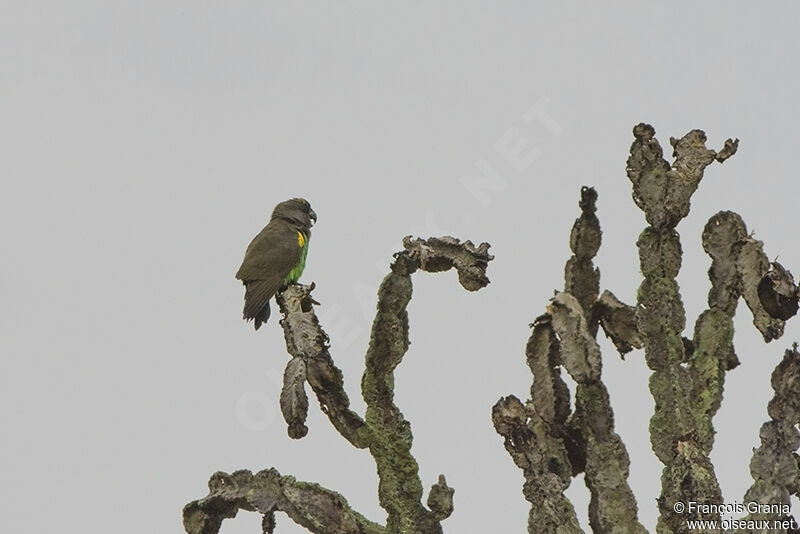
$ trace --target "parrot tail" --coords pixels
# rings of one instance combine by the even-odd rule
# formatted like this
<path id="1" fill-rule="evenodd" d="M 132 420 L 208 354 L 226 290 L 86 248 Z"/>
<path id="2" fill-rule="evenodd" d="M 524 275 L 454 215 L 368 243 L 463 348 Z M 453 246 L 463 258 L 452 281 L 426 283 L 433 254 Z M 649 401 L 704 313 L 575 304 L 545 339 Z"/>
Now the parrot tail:
<path id="1" fill-rule="evenodd" d="M 275 290 L 268 281 L 260 280 L 246 282 L 245 303 L 242 317 L 246 320 L 254 319 L 254 326 L 257 331 L 262 323 L 266 323 L 270 315 L 270 309 L 269 302 L 275 291 Z"/>
<path id="2" fill-rule="evenodd" d="M 255 330 L 258 330 L 262 323 L 266 323 L 270 315 L 270 308 L 269 301 L 267 301 L 264 306 L 262 310 L 261 315 L 254 318 L 254 326 Z"/>

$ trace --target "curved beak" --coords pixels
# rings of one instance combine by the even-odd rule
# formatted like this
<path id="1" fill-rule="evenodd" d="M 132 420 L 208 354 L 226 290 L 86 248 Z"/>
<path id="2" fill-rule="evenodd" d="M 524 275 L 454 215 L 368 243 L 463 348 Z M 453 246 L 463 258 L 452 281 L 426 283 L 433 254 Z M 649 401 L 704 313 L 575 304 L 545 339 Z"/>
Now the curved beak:
<path id="1" fill-rule="evenodd" d="M 311 220 L 312 219 L 315 224 L 317 220 L 317 216 L 316 213 L 313 211 L 314 210 L 309 208 L 309 210 L 308 214 Z"/>

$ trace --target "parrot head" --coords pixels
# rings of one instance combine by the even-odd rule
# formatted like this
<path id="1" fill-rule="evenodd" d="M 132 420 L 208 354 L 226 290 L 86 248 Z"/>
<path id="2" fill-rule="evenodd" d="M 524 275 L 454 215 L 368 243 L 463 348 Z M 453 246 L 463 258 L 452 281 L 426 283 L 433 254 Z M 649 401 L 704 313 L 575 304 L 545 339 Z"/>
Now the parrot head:
<path id="1" fill-rule="evenodd" d="M 294 198 L 277 204 L 272 213 L 271 220 L 281 219 L 296 225 L 307 232 L 317 220 L 316 214 L 311 207 L 309 202 L 302 198 Z"/>

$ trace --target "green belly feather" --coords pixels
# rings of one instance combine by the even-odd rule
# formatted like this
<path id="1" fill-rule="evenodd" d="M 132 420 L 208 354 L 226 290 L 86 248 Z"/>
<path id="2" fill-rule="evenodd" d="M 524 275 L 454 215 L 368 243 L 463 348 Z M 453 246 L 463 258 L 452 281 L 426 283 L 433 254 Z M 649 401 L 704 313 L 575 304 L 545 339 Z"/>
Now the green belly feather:
<path id="1" fill-rule="evenodd" d="M 295 283 L 300 277 L 304 269 L 309 245 L 309 240 L 305 237 L 302 248 L 301 256 L 298 262 L 292 269 L 287 276 L 285 283 L 288 284 Z"/>

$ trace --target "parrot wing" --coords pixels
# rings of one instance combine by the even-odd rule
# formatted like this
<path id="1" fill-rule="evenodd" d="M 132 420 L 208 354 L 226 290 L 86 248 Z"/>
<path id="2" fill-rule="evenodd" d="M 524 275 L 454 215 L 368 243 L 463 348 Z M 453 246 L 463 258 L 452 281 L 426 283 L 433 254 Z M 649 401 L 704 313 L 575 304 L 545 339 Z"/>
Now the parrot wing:
<path id="1" fill-rule="evenodd" d="M 301 259 L 303 247 L 298 238 L 298 231 L 286 222 L 278 220 L 270 222 L 252 241 L 248 247 L 243 261 L 235 277 L 245 282 L 252 280 L 273 280 L 282 285 L 286 277 L 289 273 Z"/>
<path id="2" fill-rule="evenodd" d="M 269 317 L 269 300 L 286 282 L 286 278 L 302 257 L 303 246 L 298 238 L 298 231 L 289 223 L 279 220 L 273 220 L 253 240 L 248 247 L 243 262 L 235 277 L 242 280 L 246 288 L 244 309 L 243 314 L 245 319 L 255 318 L 257 327 Z"/>

